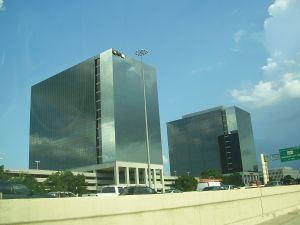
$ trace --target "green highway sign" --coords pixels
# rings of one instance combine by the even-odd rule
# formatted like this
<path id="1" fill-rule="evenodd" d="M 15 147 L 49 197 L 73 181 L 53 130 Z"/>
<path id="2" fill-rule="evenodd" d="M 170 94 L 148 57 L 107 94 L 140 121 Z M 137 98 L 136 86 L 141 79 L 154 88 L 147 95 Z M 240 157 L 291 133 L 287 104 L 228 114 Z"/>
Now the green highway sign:
<path id="1" fill-rule="evenodd" d="M 280 149 L 279 151 L 281 163 L 282 162 L 297 160 L 300 160 L 300 146 L 296 147 L 293 147 L 284 149 Z"/>

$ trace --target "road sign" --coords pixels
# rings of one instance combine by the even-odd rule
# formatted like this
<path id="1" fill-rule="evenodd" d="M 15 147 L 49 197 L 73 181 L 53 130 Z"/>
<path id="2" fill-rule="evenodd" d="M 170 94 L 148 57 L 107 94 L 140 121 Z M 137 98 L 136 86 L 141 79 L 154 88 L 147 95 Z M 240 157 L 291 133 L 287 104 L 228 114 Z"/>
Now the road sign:
<path id="1" fill-rule="evenodd" d="M 284 149 L 280 149 L 279 151 L 280 157 L 281 162 L 297 160 L 300 160 L 300 146 L 296 147 L 293 147 Z"/>

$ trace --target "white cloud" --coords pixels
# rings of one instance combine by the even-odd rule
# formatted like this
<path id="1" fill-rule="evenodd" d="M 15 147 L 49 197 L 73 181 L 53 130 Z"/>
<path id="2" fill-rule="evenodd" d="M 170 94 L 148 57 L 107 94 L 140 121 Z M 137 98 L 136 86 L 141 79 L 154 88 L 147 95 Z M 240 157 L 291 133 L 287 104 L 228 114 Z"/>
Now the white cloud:
<path id="1" fill-rule="evenodd" d="M 276 15 L 276 14 L 284 12 L 288 7 L 289 6 L 291 1 L 294 1 L 292 0 L 277 0 L 274 2 L 275 3 L 271 5 L 268 10 L 270 15 Z"/>
<path id="2" fill-rule="evenodd" d="M 239 101 L 256 105 L 257 106 L 264 106 L 276 103 L 283 100 L 288 97 L 291 98 L 300 98 L 300 74 L 287 73 L 283 75 L 282 79 L 278 81 L 260 81 L 255 87 L 251 89 L 235 90 L 231 91 L 231 95 Z"/>
<path id="3" fill-rule="evenodd" d="M 267 65 L 263 66 L 262 69 L 263 70 L 267 72 L 273 71 L 277 69 L 278 66 L 276 62 L 274 62 L 272 58 L 268 58 L 267 61 Z"/>
<path id="4" fill-rule="evenodd" d="M 4 10 L 4 0 L 0 0 L 0 11 L 3 10 Z"/>
<path id="5" fill-rule="evenodd" d="M 234 35 L 234 41 L 237 43 L 239 43 L 241 39 L 246 33 L 244 30 L 241 29 L 237 31 Z"/>
<path id="6" fill-rule="evenodd" d="M 251 104 L 254 106 L 264 106 L 281 102 L 289 98 L 300 98 L 300 27 L 298 24 L 300 20 L 300 1 L 296 0 L 275 0 L 273 4 L 269 6 L 269 13 L 270 17 L 265 20 L 264 29 L 264 44 L 270 55 L 267 59 L 266 65 L 262 66 L 262 70 L 266 76 L 253 87 L 251 88 L 239 90 L 236 89 L 231 91 L 231 95 L 238 101 Z"/>

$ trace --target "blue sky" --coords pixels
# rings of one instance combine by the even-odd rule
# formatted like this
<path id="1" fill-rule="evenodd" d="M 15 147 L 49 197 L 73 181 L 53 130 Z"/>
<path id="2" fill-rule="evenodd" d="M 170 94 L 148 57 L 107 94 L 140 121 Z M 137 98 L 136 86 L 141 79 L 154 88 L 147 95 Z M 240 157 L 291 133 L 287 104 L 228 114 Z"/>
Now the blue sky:
<path id="1" fill-rule="evenodd" d="M 49 77 L 96 54 L 113 47 L 133 57 L 136 49 L 145 48 L 150 50 L 150 54 L 145 57 L 144 61 L 156 67 L 157 71 L 163 150 L 166 162 L 168 161 L 166 122 L 179 119 L 182 115 L 222 105 L 227 106 L 236 105 L 251 113 L 257 153 L 278 153 L 278 149 L 287 147 L 300 145 L 299 135 L 300 119 L 300 25 L 300 0 L 237 0 L 223 1 L 219 0 L 153 1 L 132 0 L 124 1 L 104 1 L 88 0 L 61 1 L 55 0 L 49 1 L 29 0 L 25 1 L 9 0 L 0 0 L 0 154 L 0 164 L 4 163 L 7 168 L 28 168 L 30 89 L 32 85 Z M 299 161 L 284 163 L 270 162 L 270 167 L 287 166 L 300 167 Z"/>

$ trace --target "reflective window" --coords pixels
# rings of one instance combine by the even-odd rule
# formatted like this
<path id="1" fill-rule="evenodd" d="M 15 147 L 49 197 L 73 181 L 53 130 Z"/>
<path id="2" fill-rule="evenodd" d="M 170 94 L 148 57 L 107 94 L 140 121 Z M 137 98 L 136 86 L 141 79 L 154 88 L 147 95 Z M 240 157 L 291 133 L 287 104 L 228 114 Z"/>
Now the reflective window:
<path id="1" fill-rule="evenodd" d="M 95 101 L 94 92 L 89 90 L 94 90 L 94 59 L 89 59 L 54 76 L 33 86 L 31 92 L 30 132 L 30 162 L 29 168 L 36 168 L 35 160 L 40 161 L 39 168 L 44 169 L 57 170 L 84 166 L 96 163 L 95 157 L 96 153 L 95 146 L 95 132 L 96 128 L 95 117 Z"/>
<path id="2" fill-rule="evenodd" d="M 104 187 L 101 189 L 101 193 L 115 193 L 115 188 L 113 187 Z"/>
<path id="3" fill-rule="evenodd" d="M 188 117 L 175 121 L 171 122 L 167 124 L 168 132 L 169 153 L 170 161 L 170 170 L 173 175 L 175 170 L 177 175 L 188 174 L 194 176 L 200 176 L 203 170 L 212 169 L 217 169 L 221 170 L 218 136 L 223 135 L 223 128 L 221 114 L 221 110 L 215 111 Z"/>
<path id="4" fill-rule="evenodd" d="M 181 119 L 167 123 L 168 133 L 168 138 L 171 175 L 175 175 L 189 174 L 195 176 L 200 176 L 203 170 L 214 169 L 218 169 L 224 173 L 230 173 L 246 171 L 257 171 L 257 166 L 255 149 L 250 114 L 243 110 L 236 107 L 225 108 L 219 107 L 213 109 L 185 116 Z"/>
<path id="5" fill-rule="evenodd" d="M 149 139 L 150 162 L 156 164 L 162 164 L 162 156 L 156 75 L 154 68 L 131 58 L 112 54 L 111 49 L 100 54 L 100 59 L 91 58 L 33 86 L 31 94 L 30 137 L 30 168 L 36 168 L 35 161 L 40 161 L 39 168 L 43 169 L 60 170 L 116 161 L 147 163 L 146 132 L 146 119 L 144 107 L 146 101 Z M 146 97 L 144 99 L 144 90 L 143 73 L 145 78 Z"/>
<path id="6" fill-rule="evenodd" d="M 101 74 L 105 74 L 101 78 L 102 132 L 104 163 L 115 160 L 133 162 L 147 163 L 146 133 L 144 105 L 144 99 L 142 71 L 144 70 L 146 89 L 147 115 L 149 138 L 150 159 L 151 163 L 162 164 L 162 154 L 159 117 L 158 100 L 155 69 L 150 66 L 128 57 L 123 58 L 116 55 L 112 55 L 111 51 L 101 55 Z"/>

